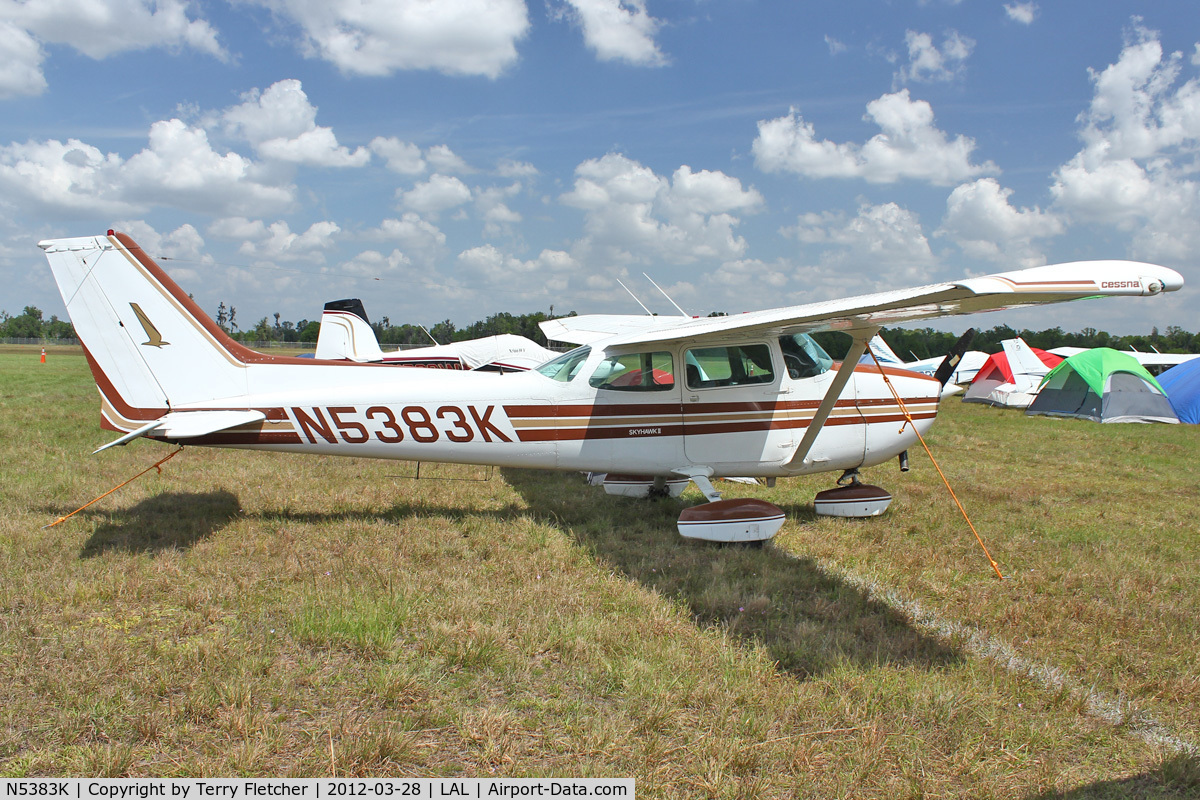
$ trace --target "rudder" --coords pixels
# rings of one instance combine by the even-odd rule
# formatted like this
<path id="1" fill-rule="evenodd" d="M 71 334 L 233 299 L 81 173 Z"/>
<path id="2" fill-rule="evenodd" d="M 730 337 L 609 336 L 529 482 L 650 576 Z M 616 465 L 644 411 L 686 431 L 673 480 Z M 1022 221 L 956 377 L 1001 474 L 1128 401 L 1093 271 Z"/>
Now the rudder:
<path id="1" fill-rule="evenodd" d="M 118 430 L 130 430 L 179 407 L 214 406 L 245 409 L 247 353 L 253 353 L 227 337 L 135 242 L 126 235 L 109 231 L 109 235 L 44 241 L 38 244 L 44 250 L 72 322 L 85 349 L 104 402 L 104 417 Z"/>

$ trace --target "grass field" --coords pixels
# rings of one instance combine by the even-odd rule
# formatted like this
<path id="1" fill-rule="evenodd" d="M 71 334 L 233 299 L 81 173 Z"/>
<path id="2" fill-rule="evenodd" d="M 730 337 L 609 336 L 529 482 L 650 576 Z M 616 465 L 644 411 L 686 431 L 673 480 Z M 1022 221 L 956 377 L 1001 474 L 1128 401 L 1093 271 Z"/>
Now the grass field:
<path id="1" fill-rule="evenodd" d="M 171 452 L 146 441 L 90 456 L 113 435 L 98 429 L 98 397 L 80 354 L 12 348 L 0 356 L 0 769 L 2 775 L 202 775 L 633 776 L 642 797 L 1178 797 L 1199 795 L 1200 688 L 1200 523 L 1200 428 L 1097 424 L 1043 419 L 948 401 L 929 441 L 1007 579 L 998 582 L 925 456 L 914 453 L 912 473 L 879 466 L 865 475 L 897 496 L 884 518 L 866 521 L 816 519 L 810 502 L 835 476 L 780 481 L 776 488 L 728 486 L 727 496 L 762 496 L 790 513 L 774 546 L 754 551 L 685 542 L 674 531 L 678 502 L 645 503 L 608 497 L 574 475 L 498 470 L 488 481 L 408 480 L 413 464 L 185 448 L 174 460 L 56 528 L 40 528 Z M 485 469 L 424 466 L 422 476 L 486 478 Z"/>

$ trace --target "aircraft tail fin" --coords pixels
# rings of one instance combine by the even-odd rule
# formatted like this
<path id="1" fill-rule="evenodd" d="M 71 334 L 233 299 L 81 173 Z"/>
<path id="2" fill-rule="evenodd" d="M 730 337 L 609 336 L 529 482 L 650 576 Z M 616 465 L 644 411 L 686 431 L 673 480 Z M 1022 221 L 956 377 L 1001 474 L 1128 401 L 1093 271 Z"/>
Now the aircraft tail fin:
<path id="1" fill-rule="evenodd" d="M 317 359 L 348 360 L 359 362 L 373 362 L 382 361 L 384 357 L 360 299 L 347 299 L 326 303 L 323 311 L 315 354 Z"/>
<path id="2" fill-rule="evenodd" d="M 1002 345 L 1014 378 L 1013 384 L 1023 391 L 1033 391 L 1050 369 L 1024 341 L 1018 338 L 1003 341 Z"/>
<path id="3" fill-rule="evenodd" d="M 130 432 L 181 407 L 246 408 L 247 363 L 277 359 L 257 353 L 231 340 L 130 237 L 111 231 L 105 236 L 40 241 L 102 396 L 102 413 L 108 429 Z"/>
<path id="4" fill-rule="evenodd" d="M 878 334 L 870 338 L 869 347 L 881 364 L 887 366 L 903 367 L 904 363 Z"/>

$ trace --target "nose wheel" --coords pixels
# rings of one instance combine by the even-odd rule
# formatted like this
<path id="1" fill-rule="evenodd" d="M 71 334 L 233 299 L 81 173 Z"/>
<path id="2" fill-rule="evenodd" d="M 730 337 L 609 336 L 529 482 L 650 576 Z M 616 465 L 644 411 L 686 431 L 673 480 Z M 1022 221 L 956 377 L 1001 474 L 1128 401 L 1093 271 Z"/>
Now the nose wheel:
<path id="1" fill-rule="evenodd" d="M 880 515 L 886 510 L 892 500 L 891 494 L 878 486 L 862 483 L 857 469 L 847 469 L 837 481 L 838 487 L 817 493 L 814 504 L 817 515 L 853 518 L 862 518 Z"/>

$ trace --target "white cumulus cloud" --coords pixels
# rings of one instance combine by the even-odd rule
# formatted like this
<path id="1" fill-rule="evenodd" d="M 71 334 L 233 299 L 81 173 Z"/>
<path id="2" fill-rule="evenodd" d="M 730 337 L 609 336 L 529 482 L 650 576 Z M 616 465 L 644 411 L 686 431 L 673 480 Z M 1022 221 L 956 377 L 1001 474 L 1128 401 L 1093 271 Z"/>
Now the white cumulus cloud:
<path id="1" fill-rule="evenodd" d="M 148 253 L 155 257 L 162 257 L 192 262 L 212 262 L 212 257 L 204 253 L 205 242 L 200 233 L 191 225 L 185 223 L 169 233 L 163 234 L 143 220 L 122 220 L 114 223 L 114 229 L 128 234 Z"/>
<path id="2" fill-rule="evenodd" d="M 948 238 L 956 243 L 968 256 L 994 262 L 1009 269 L 1036 266 L 1045 263 L 1045 257 L 1035 246 L 1034 241 L 1057 236 L 1064 231 L 1065 225 L 1057 215 L 1034 208 L 1015 208 L 1010 204 L 1011 189 L 1003 188 L 995 179 L 985 178 L 956 188 L 947 200 L 947 210 L 941 226 L 935 235 Z"/>
<path id="3" fill-rule="evenodd" d="M 0 148 L 0 205 L 12 208 L 15 203 L 36 205 L 52 210 L 79 212 L 99 215 L 122 216 L 143 210 L 148 203 L 127 200 L 121 189 L 124 162 L 118 154 L 104 153 L 95 147 L 75 139 L 64 141 L 14 143 Z"/>
<path id="4" fill-rule="evenodd" d="M 426 150 L 425 159 L 434 171 L 443 174 L 465 174 L 473 171 L 466 161 L 453 152 L 449 146 L 443 144 L 430 147 Z"/>
<path id="5" fill-rule="evenodd" d="M 1004 6 L 1005 13 L 1009 19 L 1024 25 L 1031 25 L 1036 18 L 1039 10 L 1037 4 L 1033 2 L 1016 2 L 1014 3 L 1006 3 Z"/>
<path id="6" fill-rule="evenodd" d="M 529 31 L 528 11 L 522 0 L 327 0 L 257 0 L 277 14 L 297 25 L 302 33 L 301 47 L 306 55 L 327 60 L 344 73 L 382 77 L 401 70 L 433 70 L 450 75 L 471 75 L 495 78 L 518 60 L 517 44 Z"/>
<path id="7" fill-rule="evenodd" d="M 255 163 L 235 152 L 218 153 L 212 146 L 203 128 L 190 127 L 178 119 L 155 122 L 150 128 L 148 147 L 134 155 L 123 165 L 120 176 L 124 193 L 131 198 L 207 213 L 230 215 L 268 208 L 281 208 L 291 203 L 295 187 L 274 185 L 262 180 Z"/>
<path id="8" fill-rule="evenodd" d="M 388 170 L 409 176 L 423 174 L 428 167 L 417 144 L 402 141 L 394 137 L 376 137 L 370 143 L 370 150 L 383 159 Z"/>
<path id="9" fill-rule="evenodd" d="M 458 178 L 435 173 L 429 180 L 416 185 L 410 190 L 401 193 L 401 202 L 403 207 L 421 214 L 433 216 L 468 203 L 471 199 L 471 190 Z"/>
<path id="10" fill-rule="evenodd" d="M 176 118 L 152 123 L 145 147 L 127 159 L 116 153 L 106 153 L 78 139 L 37 141 L 0 146 L 0 205 L 28 204 L 54 211 L 129 218 L 156 206 L 169 206 L 193 213 L 233 216 L 285 208 L 294 200 L 295 186 L 269 179 L 260 164 L 237 153 L 216 151 L 202 127 L 193 127 Z"/>
<path id="11" fill-rule="evenodd" d="M 1076 222 L 1109 226 L 1134 233 L 1132 248 L 1134 257 L 1199 264 L 1200 234 L 1193 221 L 1200 215 L 1200 186 L 1194 177 L 1200 166 L 1200 81 L 1194 78 L 1179 85 L 1183 53 L 1164 54 L 1157 33 L 1138 26 L 1115 63 L 1099 71 L 1090 71 L 1095 91 L 1088 111 L 1080 115 L 1082 150 L 1056 171 L 1051 189 L 1057 209 Z"/>
<path id="12" fill-rule="evenodd" d="M 572 256 L 564 251 L 546 249 L 542 251 L 536 259 L 525 260 L 503 252 L 494 246 L 489 244 L 462 251 L 457 258 L 459 264 L 467 272 L 488 283 L 506 285 L 513 279 L 519 279 L 527 284 L 529 277 L 536 276 L 538 282 L 551 292 L 561 292 L 567 288 L 571 274 L 578 266 Z"/>
<path id="13" fill-rule="evenodd" d="M 639 66 L 663 66 L 668 62 L 654 38 L 661 23 L 648 13 L 644 0 L 565 0 L 571 11 L 568 15 L 581 27 L 586 45 L 603 61 L 620 61 Z"/>
<path id="14" fill-rule="evenodd" d="M 23 95 L 40 95 L 48 86 L 41 67 L 45 55 L 39 43 L 24 29 L 8 21 L 0 20 L 0 100 Z"/>
<path id="15" fill-rule="evenodd" d="M 412 211 L 403 213 L 400 218 L 391 218 L 383 220 L 379 227 L 366 232 L 365 236 L 369 239 L 397 242 L 408 256 L 420 263 L 432 265 L 437 254 L 446 244 L 447 236 L 434 224 Z"/>
<path id="16" fill-rule="evenodd" d="M 277 263 L 307 263 L 320 264 L 325 262 L 327 253 L 334 249 L 340 229 L 337 224 L 329 221 L 320 221 L 312 224 L 302 233 L 293 232 L 287 222 L 280 220 L 267 225 L 260 221 L 251 222 L 245 229 L 249 234 L 239 247 L 239 254 L 258 262 Z"/>
<path id="17" fill-rule="evenodd" d="M 906 43 L 908 48 L 909 62 L 901 68 L 896 77 L 898 82 L 947 82 L 955 80 L 963 74 L 966 60 L 974 49 L 975 41 L 952 30 L 945 34 L 941 47 L 935 45 L 932 35 L 908 30 L 906 34 Z"/>
<path id="18" fill-rule="evenodd" d="M 877 205 L 861 204 L 855 217 L 849 219 L 841 212 L 808 213 L 800 216 L 795 226 L 784 229 L 783 233 L 821 252 L 819 260 L 824 269 L 836 272 L 844 284 L 855 292 L 927 282 L 931 278 L 937 262 L 916 215 L 893 202 Z"/>
<path id="19" fill-rule="evenodd" d="M 951 140 L 935 126 L 932 108 L 928 102 L 911 99 L 908 89 L 886 94 L 868 104 L 865 118 L 880 126 L 882 132 L 861 145 L 817 139 L 814 126 L 803 119 L 794 108 L 787 116 L 758 123 L 759 132 L 752 147 L 757 167 L 766 172 L 792 172 L 808 178 L 860 178 L 872 183 L 890 183 L 905 179 L 920 180 L 936 185 L 948 185 L 983 174 L 999 172 L 992 161 L 979 165 L 970 162 L 975 140 L 960 135 Z"/>
<path id="20" fill-rule="evenodd" d="M 584 162 L 577 167 L 574 189 L 560 197 L 560 202 L 585 211 L 585 237 L 576 243 L 578 260 L 598 266 L 661 262 L 687 264 L 703 259 L 720 261 L 741 258 L 747 247 L 745 240 L 734 233 L 741 214 L 756 212 L 764 202 L 758 190 L 743 188 L 739 180 L 719 172 L 694 172 L 684 164 L 669 178 L 657 175 L 650 169 L 620 154 L 611 154 Z"/>
<path id="21" fill-rule="evenodd" d="M 289 79 L 276 82 L 260 93 L 256 88 L 245 94 L 243 103 L 225 110 L 220 116 L 227 134 L 247 139 L 261 157 L 291 163 L 333 167 L 356 167 L 365 165 L 370 159 L 370 151 L 362 146 L 352 152 L 339 144 L 331 129 L 316 125 L 317 108 L 310 102 L 299 80 Z"/>
<path id="22" fill-rule="evenodd" d="M 26 0 L 22 2 L 0 1 L 0 97 L 40 94 L 47 86 L 42 67 L 44 43 L 66 45 L 93 59 L 102 59 L 124 52 L 157 48 L 194 50 L 227 61 L 228 55 L 218 40 L 217 32 L 206 20 L 189 16 L 190 3 L 179 0 Z"/>
<path id="23" fill-rule="evenodd" d="M 490 237 L 513 234 L 513 227 L 522 221 L 522 215 L 510 208 L 506 201 L 520 193 L 522 187 L 520 183 L 514 183 L 508 186 L 483 188 L 476 191 L 475 198 L 476 207 L 485 222 L 484 235 Z"/>

